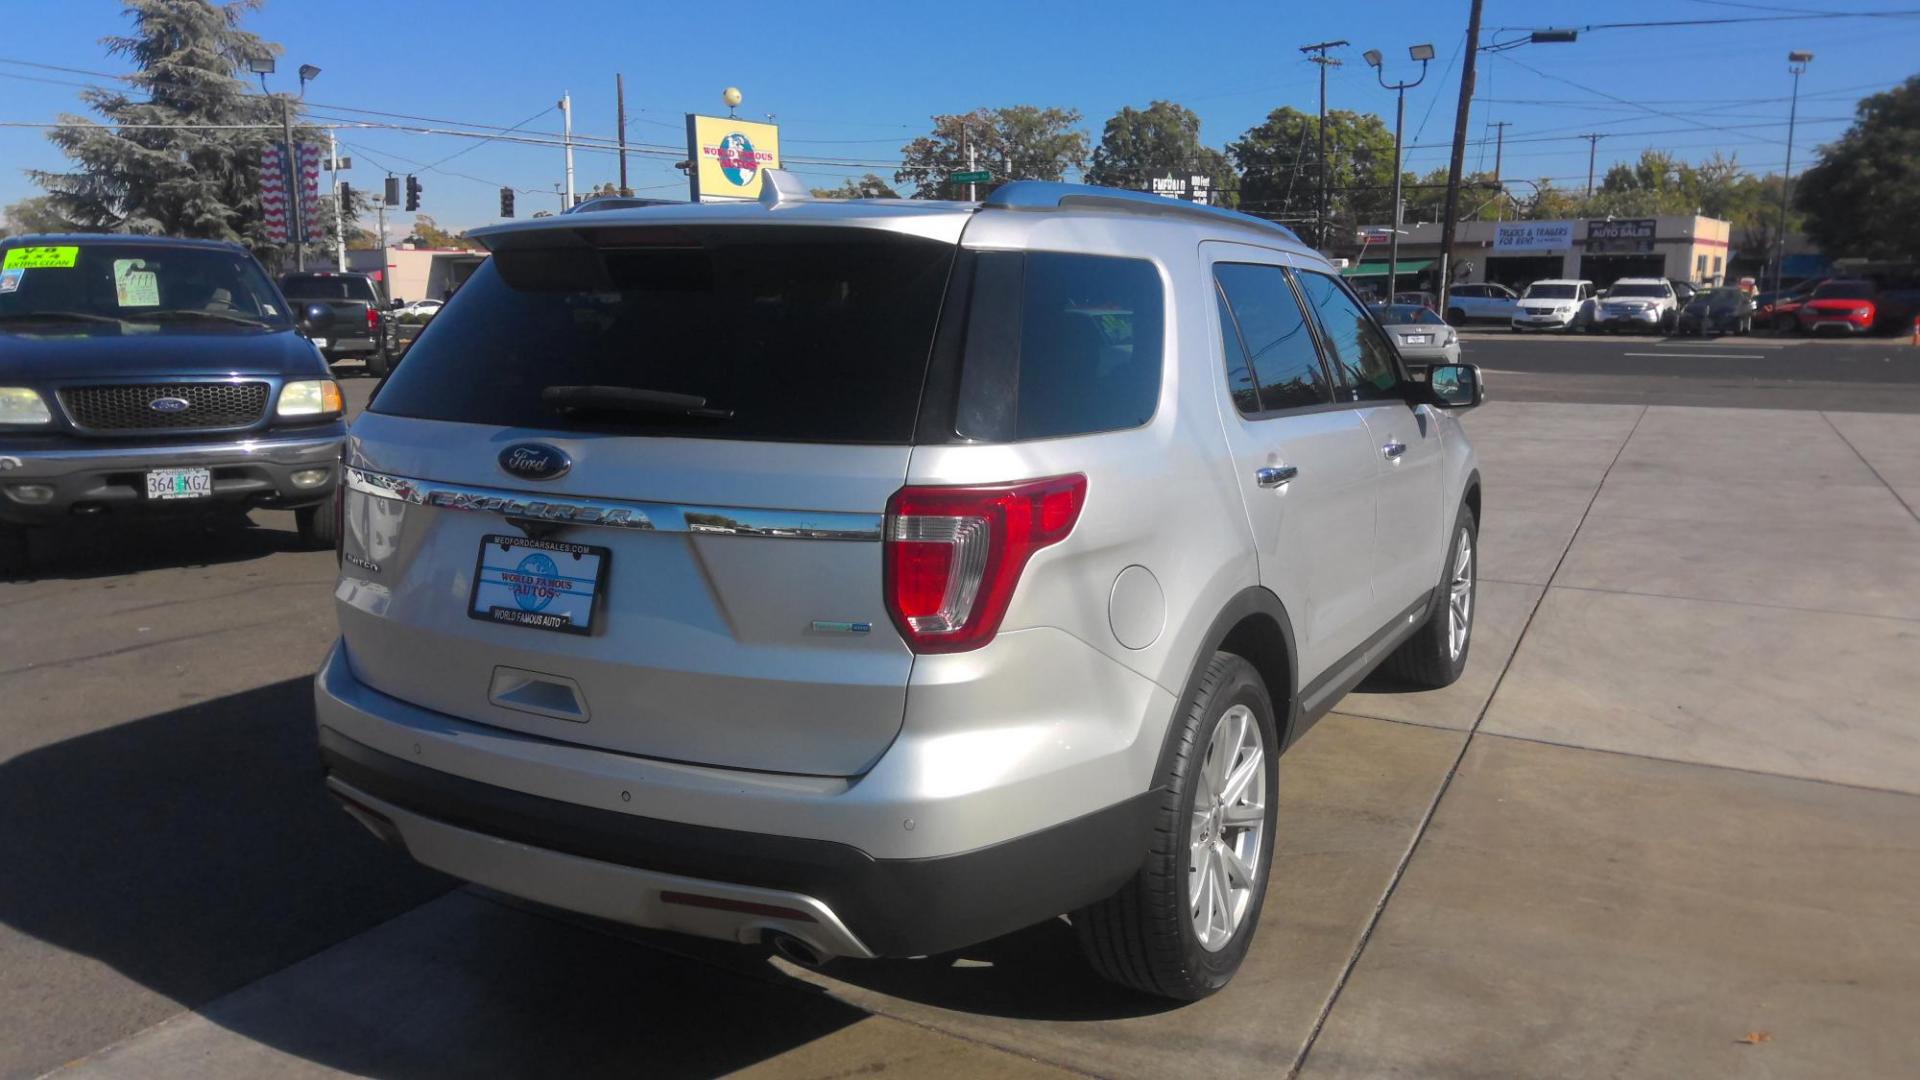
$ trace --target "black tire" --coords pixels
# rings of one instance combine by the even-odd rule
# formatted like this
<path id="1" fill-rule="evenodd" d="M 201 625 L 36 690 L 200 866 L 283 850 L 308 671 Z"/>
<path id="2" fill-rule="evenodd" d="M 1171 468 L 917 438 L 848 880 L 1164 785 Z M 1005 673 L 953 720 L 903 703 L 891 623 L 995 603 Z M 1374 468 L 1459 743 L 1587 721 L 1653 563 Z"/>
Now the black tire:
<path id="1" fill-rule="evenodd" d="M 324 502 L 316 505 L 298 508 L 295 512 L 298 533 L 303 546 L 313 550 L 333 549 L 337 545 L 338 531 L 337 503 L 341 496 L 337 487 L 330 497 Z"/>
<path id="2" fill-rule="evenodd" d="M 1783 315 L 1775 318 L 1773 324 L 1773 328 L 1776 334 L 1785 335 L 1792 335 L 1798 330 L 1797 319 L 1792 315 Z"/>
<path id="3" fill-rule="evenodd" d="M 22 526 L 0 521 L 0 580 L 9 580 L 25 576 L 30 566 L 29 530 Z"/>
<path id="4" fill-rule="evenodd" d="M 1446 317 L 1446 321 L 1457 328 L 1466 325 L 1467 321 L 1467 317 L 1462 309 L 1454 308 L 1450 308 Z"/>
<path id="5" fill-rule="evenodd" d="M 1522 332 L 1522 327 L 1510 325 L 1509 328 L 1511 332 L 1517 334 Z"/>
<path id="6" fill-rule="evenodd" d="M 365 359 L 365 370 L 368 375 L 378 378 L 383 378 L 391 371 L 391 355 L 387 346 L 383 343 L 376 351 L 367 355 Z"/>
<path id="7" fill-rule="evenodd" d="M 1472 643 L 1471 626 L 1477 599 L 1477 523 L 1471 511 L 1463 507 L 1451 538 L 1436 597 L 1440 600 L 1423 625 L 1382 663 L 1381 671 L 1396 681 L 1424 689 L 1438 689 L 1454 684 L 1465 669 Z M 1450 638 L 1450 589 L 1463 542 L 1466 546 L 1466 623 L 1468 629 L 1456 656 L 1452 650 Z"/>
<path id="8" fill-rule="evenodd" d="M 1194 694 L 1173 721 L 1181 727 L 1173 763 L 1163 781 L 1161 801 L 1143 865 L 1132 880 L 1112 896 L 1073 913 L 1071 919 L 1088 962 L 1104 979 L 1153 995 L 1187 1001 L 1202 999 L 1226 986 L 1242 962 L 1254 937 L 1269 880 L 1276 829 L 1278 733 L 1271 697 L 1255 668 L 1238 655 L 1217 651 L 1210 660 Z M 1219 950 L 1206 950 L 1196 931 L 1188 899 L 1194 802 L 1204 785 L 1204 763 L 1215 730 L 1224 715 L 1243 704 L 1255 720 L 1264 745 L 1264 820 L 1253 886 L 1241 921 Z"/>

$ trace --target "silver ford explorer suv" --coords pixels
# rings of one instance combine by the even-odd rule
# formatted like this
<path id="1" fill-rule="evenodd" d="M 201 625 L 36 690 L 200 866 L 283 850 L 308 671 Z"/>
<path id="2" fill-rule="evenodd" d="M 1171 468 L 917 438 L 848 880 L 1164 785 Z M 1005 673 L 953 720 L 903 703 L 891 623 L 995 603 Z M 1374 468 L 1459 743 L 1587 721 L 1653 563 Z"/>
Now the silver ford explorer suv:
<path id="1" fill-rule="evenodd" d="M 317 678 L 319 737 L 330 791 L 370 830 L 429 866 L 534 901 L 640 926 L 766 946 L 797 962 L 946 953 L 1065 914 L 1101 974 L 1149 993 L 1193 1000 L 1225 986 L 1250 946 L 1274 856 L 1278 755 L 1374 668 L 1427 688 L 1457 679 L 1470 646 L 1480 486 L 1473 453 L 1452 411 L 1480 401 L 1479 371 L 1454 363 L 1413 382 L 1383 331 L 1326 262 L 1285 229 L 1248 216 L 1129 192 L 1041 182 L 1011 182 L 982 203 L 811 200 L 787 175 L 770 171 L 760 202 L 652 207 L 506 224 L 479 233 L 493 255 L 436 318 L 349 432 L 338 610 L 343 634 Z"/>

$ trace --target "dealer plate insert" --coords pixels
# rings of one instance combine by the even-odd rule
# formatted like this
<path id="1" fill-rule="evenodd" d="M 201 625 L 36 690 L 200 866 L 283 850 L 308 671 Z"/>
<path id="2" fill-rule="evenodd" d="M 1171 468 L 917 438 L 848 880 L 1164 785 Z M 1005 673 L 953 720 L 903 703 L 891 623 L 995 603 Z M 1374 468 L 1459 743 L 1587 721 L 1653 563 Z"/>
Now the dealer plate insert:
<path id="1" fill-rule="evenodd" d="M 468 613 L 472 619 L 585 635 L 591 633 L 595 605 L 611 555 L 609 548 L 505 535 L 485 535 L 477 559 Z"/>

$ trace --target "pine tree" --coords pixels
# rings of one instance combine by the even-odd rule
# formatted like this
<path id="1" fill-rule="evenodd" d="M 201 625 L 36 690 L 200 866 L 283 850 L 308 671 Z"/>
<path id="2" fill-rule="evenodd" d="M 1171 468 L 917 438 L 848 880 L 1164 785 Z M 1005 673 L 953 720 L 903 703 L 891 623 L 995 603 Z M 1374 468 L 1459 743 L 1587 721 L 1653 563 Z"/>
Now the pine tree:
<path id="1" fill-rule="evenodd" d="M 278 55 L 282 48 L 238 27 L 242 18 L 264 0 L 124 0 L 133 32 L 103 39 L 108 54 L 128 59 L 137 70 L 126 78 L 130 89 L 88 89 L 81 97 L 106 123 L 69 115 L 48 136 L 75 164 L 74 172 L 33 171 L 32 177 L 48 191 L 53 209 L 82 228 L 239 241 L 263 256 L 288 254 L 268 241 L 260 200 L 260 165 L 265 147 L 282 138 L 282 109 L 300 110 L 297 98 L 251 93 L 241 77 L 247 59 Z M 295 125 L 296 141 L 325 141 L 319 130 Z M 331 237 L 332 213 L 322 219 Z M 349 226 L 359 206 L 349 207 Z"/>

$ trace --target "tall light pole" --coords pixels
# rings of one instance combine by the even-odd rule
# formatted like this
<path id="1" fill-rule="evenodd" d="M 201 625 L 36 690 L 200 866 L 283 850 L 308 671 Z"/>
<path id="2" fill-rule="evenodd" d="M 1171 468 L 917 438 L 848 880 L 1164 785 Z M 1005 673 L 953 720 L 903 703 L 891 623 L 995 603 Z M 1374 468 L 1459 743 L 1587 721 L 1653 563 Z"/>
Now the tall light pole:
<path id="1" fill-rule="evenodd" d="M 1409 57 L 1421 63 L 1420 75 L 1413 80 L 1390 84 L 1385 81 L 1380 50 L 1367 50 L 1363 55 L 1367 63 L 1374 68 L 1381 85 L 1397 94 L 1391 218 L 1390 226 L 1388 284 L 1386 303 L 1391 305 L 1397 292 L 1397 277 L 1399 238 L 1402 219 L 1401 205 L 1402 195 L 1402 133 L 1404 118 L 1404 91 L 1419 85 L 1424 79 L 1429 61 L 1435 56 L 1435 50 L 1431 44 L 1420 44 L 1409 47 Z"/>
<path id="2" fill-rule="evenodd" d="M 289 236 L 294 249 L 296 270 L 305 271 L 306 226 L 303 201 L 304 178 L 297 145 L 294 141 L 292 122 L 292 99 L 282 98 L 285 175 L 288 181 Z M 267 93 L 266 76 L 276 71 L 276 61 L 270 56 L 247 58 L 246 65 L 248 71 L 259 76 L 263 92 Z M 298 70 L 299 96 L 303 98 L 306 84 L 321 74 L 321 69 L 312 64 L 302 64 Z"/>
<path id="3" fill-rule="evenodd" d="M 1329 57 L 1326 50 L 1350 44 L 1342 39 L 1300 47 L 1300 51 L 1309 55 L 1307 59 L 1319 66 L 1318 146 L 1319 197 L 1316 218 L 1316 248 L 1324 250 L 1327 245 L 1328 233 L 1329 171 L 1326 138 L 1326 84 L 1328 67 L 1340 66 L 1341 61 Z"/>
<path id="4" fill-rule="evenodd" d="M 1793 88 L 1790 109 L 1789 130 L 1786 149 L 1786 163 L 1783 171 L 1781 203 L 1776 241 L 1776 254 L 1773 279 L 1773 291 L 1777 294 L 1781 288 L 1784 263 L 1787 221 L 1792 174 L 1792 151 L 1795 127 L 1797 119 L 1797 96 L 1800 77 L 1813 57 L 1812 52 L 1792 51 L 1788 55 L 1789 71 L 1793 77 Z"/>

